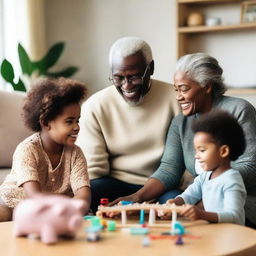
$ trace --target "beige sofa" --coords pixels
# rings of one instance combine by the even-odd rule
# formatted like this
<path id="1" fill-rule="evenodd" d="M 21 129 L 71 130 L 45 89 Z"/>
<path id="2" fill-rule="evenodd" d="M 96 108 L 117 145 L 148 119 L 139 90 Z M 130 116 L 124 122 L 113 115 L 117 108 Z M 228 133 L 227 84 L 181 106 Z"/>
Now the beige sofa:
<path id="1" fill-rule="evenodd" d="M 10 172 L 12 161 L 12 156 L 14 151 L 16 147 L 20 142 L 32 133 L 24 126 L 21 115 L 22 109 L 23 100 L 25 96 L 25 93 L 19 92 L 6 92 L 0 90 L 0 185 L 6 176 Z"/>
<path id="2" fill-rule="evenodd" d="M 18 144 L 32 133 L 24 126 L 23 121 L 21 116 L 23 100 L 25 96 L 25 93 L 17 92 L 11 92 L 13 93 L 2 91 L 0 89 L 0 185 L 6 176 L 10 172 L 12 161 L 12 156 L 15 149 Z M 244 98 L 252 103 L 256 108 L 256 96 L 247 94 L 245 95 L 238 95 L 243 98 Z M 191 182 L 191 177 L 185 177 L 185 184 Z M 226 93 L 235 96 L 239 96 L 234 94 Z"/>

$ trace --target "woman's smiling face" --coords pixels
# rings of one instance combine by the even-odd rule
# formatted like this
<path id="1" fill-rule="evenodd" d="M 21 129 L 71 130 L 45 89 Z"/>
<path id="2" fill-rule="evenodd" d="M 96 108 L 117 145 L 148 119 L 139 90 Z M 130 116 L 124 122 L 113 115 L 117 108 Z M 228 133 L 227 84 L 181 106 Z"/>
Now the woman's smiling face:
<path id="1" fill-rule="evenodd" d="M 203 113 L 207 112 L 211 110 L 212 102 L 211 86 L 207 86 L 203 88 L 200 85 L 200 84 L 188 78 L 187 78 L 186 74 L 181 72 L 177 72 L 174 76 L 174 84 L 175 90 L 177 93 L 176 98 L 181 107 L 181 109 L 183 113 L 183 115 L 188 116 L 197 113 Z"/>

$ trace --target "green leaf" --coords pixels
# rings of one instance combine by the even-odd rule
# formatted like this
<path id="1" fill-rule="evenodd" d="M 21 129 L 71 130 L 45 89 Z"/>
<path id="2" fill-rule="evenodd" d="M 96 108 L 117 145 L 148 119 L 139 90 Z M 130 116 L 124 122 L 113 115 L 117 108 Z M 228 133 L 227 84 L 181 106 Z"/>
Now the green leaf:
<path id="1" fill-rule="evenodd" d="M 7 82 L 12 83 L 14 79 L 14 70 L 12 65 L 8 60 L 4 59 L 1 65 L 1 74 L 2 76 Z"/>
<path id="2" fill-rule="evenodd" d="M 42 61 L 34 61 L 36 62 L 32 62 L 33 71 L 34 70 L 38 70 L 39 75 L 45 74 L 45 73 Z"/>
<path id="3" fill-rule="evenodd" d="M 59 42 L 52 46 L 48 52 L 45 56 L 41 61 L 34 62 L 33 64 L 37 67 L 39 68 L 39 72 L 42 74 L 45 74 L 49 68 L 53 66 L 58 60 L 62 53 L 64 49 L 65 44 L 63 43 L 65 42 Z"/>
<path id="4" fill-rule="evenodd" d="M 27 74 L 28 76 L 32 76 L 31 75 L 33 71 L 33 66 L 31 61 L 27 53 L 21 44 L 19 42 L 18 47 L 18 51 L 20 63 L 23 74 Z"/>
<path id="5" fill-rule="evenodd" d="M 17 84 L 13 83 L 12 84 L 14 88 L 14 90 L 19 91 L 21 91 L 26 92 L 26 88 L 25 88 L 24 84 L 20 78 L 19 79 L 19 80 Z"/>
<path id="6" fill-rule="evenodd" d="M 50 72 L 45 73 L 46 76 L 55 77 L 70 77 L 74 74 L 79 70 L 78 67 L 70 66 L 72 67 L 69 67 L 63 70 L 58 72 L 54 72 L 50 73 Z"/>

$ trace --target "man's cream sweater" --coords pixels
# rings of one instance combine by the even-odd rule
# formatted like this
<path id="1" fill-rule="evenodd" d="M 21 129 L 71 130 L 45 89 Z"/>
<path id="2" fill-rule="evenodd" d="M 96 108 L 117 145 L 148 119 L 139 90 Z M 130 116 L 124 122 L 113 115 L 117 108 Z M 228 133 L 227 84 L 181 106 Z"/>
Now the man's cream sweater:
<path id="1" fill-rule="evenodd" d="M 175 115 L 179 113 L 179 107 L 175 98 L 173 86 L 169 84 L 156 80 L 152 80 L 151 88 L 141 103 L 136 106 L 132 106 L 128 105 L 116 89 L 115 86 L 108 87 L 94 94 L 83 104 L 80 123 L 80 130 L 77 143 L 82 149 L 87 160 L 89 175 L 91 179 L 102 177 L 107 175 L 129 183 L 143 185 L 145 182 L 159 166 L 164 147 L 167 132 L 170 122 Z"/>

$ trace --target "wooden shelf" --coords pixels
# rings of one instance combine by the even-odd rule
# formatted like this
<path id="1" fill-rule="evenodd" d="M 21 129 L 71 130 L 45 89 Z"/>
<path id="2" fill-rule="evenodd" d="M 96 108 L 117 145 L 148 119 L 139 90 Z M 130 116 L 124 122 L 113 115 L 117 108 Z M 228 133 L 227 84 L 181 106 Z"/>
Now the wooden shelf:
<path id="1" fill-rule="evenodd" d="M 254 88 L 228 88 L 228 89 L 225 94 L 230 95 L 238 95 L 242 96 L 243 95 L 247 95 L 256 96 L 256 87 Z"/>
<path id="2" fill-rule="evenodd" d="M 183 4 L 183 3 L 186 4 L 209 4 L 214 3 L 212 4 L 230 3 L 228 2 L 232 3 L 236 2 L 238 3 L 244 1 L 242 0 L 178 0 L 178 3 Z"/>
<path id="3" fill-rule="evenodd" d="M 212 26 L 204 26 L 186 27 L 179 27 L 178 29 L 178 33 L 193 33 L 212 32 L 223 31 L 240 30 L 247 29 L 256 28 L 256 23 L 244 23 L 242 24 L 230 25 Z"/>
<path id="4" fill-rule="evenodd" d="M 204 33 L 206 38 L 208 33 L 229 32 L 236 32 L 252 30 L 256 30 L 256 22 L 250 23 L 240 23 L 241 16 L 237 18 L 237 24 L 210 26 L 203 25 L 199 26 L 187 26 L 187 20 L 190 14 L 194 12 L 202 12 L 203 16 L 212 9 L 218 9 L 220 5 L 222 5 L 221 9 L 225 12 L 229 7 L 237 8 L 236 9 L 241 12 L 241 4 L 246 0 L 176 0 L 177 12 L 177 58 L 186 54 L 190 53 L 190 42 L 195 39 L 196 35 L 200 36 Z M 222 4 L 227 4 L 223 6 Z M 225 35 L 225 33 L 221 33 Z"/>

